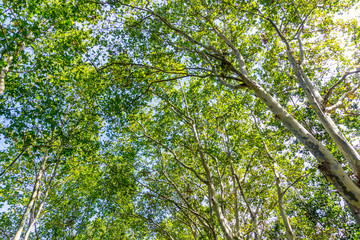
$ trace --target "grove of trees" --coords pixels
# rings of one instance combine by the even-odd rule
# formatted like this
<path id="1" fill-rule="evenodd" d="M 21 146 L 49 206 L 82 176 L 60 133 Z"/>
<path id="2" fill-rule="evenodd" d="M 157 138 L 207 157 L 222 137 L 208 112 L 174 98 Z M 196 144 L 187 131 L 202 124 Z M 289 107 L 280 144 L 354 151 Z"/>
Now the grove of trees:
<path id="1" fill-rule="evenodd" d="M 232 240 L 245 239 L 360 239 L 360 9 L 360 2 L 355 0 L 105 0 L 1 0 L 0 8 L 0 239 L 196 239 Z"/>

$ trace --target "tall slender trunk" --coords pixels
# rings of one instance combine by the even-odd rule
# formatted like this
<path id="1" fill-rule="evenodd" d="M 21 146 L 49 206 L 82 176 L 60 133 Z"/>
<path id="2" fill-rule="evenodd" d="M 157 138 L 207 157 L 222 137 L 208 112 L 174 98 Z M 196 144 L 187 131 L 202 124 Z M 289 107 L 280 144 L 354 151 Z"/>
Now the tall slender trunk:
<path id="1" fill-rule="evenodd" d="M 217 196 L 215 188 L 213 181 L 213 177 L 211 171 L 211 170 L 208 164 L 204 153 L 202 149 L 202 145 L 195 125 L 194 123 L 192 126 L 193 133 L 198 146 L 198 150 L 201 162 L 206 173 L 207 179 L 208 190 L 209 196 L 209 200 L 212 204 L 213 208 L 214 209 L 220 225 L 220 226 L 227 240 L 235 240 L 234 235 L 229 223 L 225 217 L 223 212 L 222 211 L 221 206 L 217 198 Z"/>
<path id="2" fill-rule="evenodd" d="M 360 209 L 360 189 L 348 175 L 330 151 L 313 136 L 295 119 L 280 105 L 278 101 L 267 92 L 256 82 L 231 65 L 231 70 L 235 72 L 250 89 L 254 91 L 256 95 L 268 108 L 284 125 L 305 147 L 317 160 L 319 164 L 319 169 L 326 177 L 329 182 L 339 191 L 340 195 L 354 207 L 358 212 Z"/>
<path id="3" fill-rule="evenodd" d="M 240 190 L 241 195 L 245 202 L 247 208 L 250 214 L 253 226 L 254 227 L 255 239 L 258 240 L 260 239 L 260 235 L 259 226 L 256 214 L 252 209 L 248 200 L 244 192 L 239 178 L 235 173 L 233 169 L 233 166 L 231 165 L 232 174 L 236 180 L 239 188 Z"/>
<path id="4" fill-rule="evenodd" d="M 287 215 L 285 209 L 283 201 L 283 195 L 284 195 L 281 189 L 279 176 L 275 168 L 275 166 L 273 166 L 273 170 L 275 178 L 275 180 L 277 191 L 278 199 L 278 203 L 280 214 L 283 220 L 283 222 L 285 226 L 287 239 L 289 240 L 293 240 L 295 239 L 295 235 L 294 234 Z"/>
<path id="5" fill-rule="evenodd" d="M 284 205 L 283 200 L 284 193 L 282 192 L 279 175 L 276 170 L 275 161 L 274 157 L 273 157 L 269 151 L 265 142 L 263 142 L 266 154 L 269 159 L 272 163 L 273 164 L 272 169 L 274 174 L 276 187 L 277 191 L 278 199 L 278 203 L 280 214 L 283 220 L 283 222 L 285 226 L 287 239 L 290 240 L 294 240 L 295 238 L 295 236 L 291 226 L 289 222 L 288 216 L 287 216 Z"/>
<path id="6" fill-rule="evenodd" d="M 254 90 L 256 95 L 264 102 L 273 113 L 298 140 L 309 150 L 319 163 L 319 169 L 326 177 L 330 183 L 332 183 L 342 196 L 353 205 L 356 209 L 360 209 L 360 189 L 347 174 L 333 155 L 313 136 L 296 120 L 269 94 L 259 85 L 257 83 L 248 80 L 249 87 Z"/>
<path id="7" fill-rule="evenodd" d="M 325 111 L 324 100 L 320 94 L 317 90 L 313 85 L 311 81 L 302 68 L 301 63 L 299 64 L 295 57 L 288 41 L 281 32 L 276 25 L 272 20 L 268 19 L 275 29 L 277 33 L 286 46 L 286 49 L 289 62 L 293 69 L 295 73 L 296 78 L 300 86 L 303 90 L 306 96 L 314 110 L 317 117 L 320 121 L 336 145 L 340 150 L 351 166 L 356 175 L 359 179 L 360 182 L 360 155 L 355 149 L 349 142 L 331 118 Z M 303 62 L 304 58 L 304 49 L 303 51 L 300 35 L 298 35 L 298 39 L 300 47 L 300 53 L 302 57 L 301 62 Z M 358 79 L 360 78 L 357 73 Z"/>
<path id="8" fill-rule="evenodd" d="M 240 231 L 240 221 L 239 216 L 238 197 L 236 183 L 234 176 L 233 178 L 232 176 L 233 180 L 234 189 L 235 205 L 235 227 L 236 235 L 239 235 Z"/>
<path id="9" fill-rule="evenodd" d="M 46 189 L 44 197 L 35 215 L 30 223 L 25 235 L 24 240 L 28 240 L 29 236 L 30 236 L 31 230 L 34 224 L 35 224 L 39 217 L 41 213 L 45 203 L 47 197 L 51 188 L 51 186 L 52 182 L 55 177 L 57 168 L 58 168 L 59 163 L 59 159 L 58 159 L 55 166 L 50 180 Z"/>
<path id="10" fill-rule="evenodd" d="M 23 230 L 27 219 L 30 212 L 33 206 L 39 192 L 40 185 L 43 174 L 45 170 L 46 163 L 48 156 L 48 154 L 47 151 L 42 161 L 42 163 L 38 174 L 36 179 L 32 194 L 30 200 L 24 213 L 21 220 L 17 231 L 13 240 L 19 240 L 21 236 Z"/>
<path id="11" fill-rule="evenodd" d="M 353 181 L 343 169 L 341 165 L 332 154 L 295 119 L 278 103 L 276 99 L 267 92 L 256 82 L 249 77 L 245 68 L 244 60 L 238 59 L 239 68 L 234 67 L 231 62 L 227 62 L 231 70 L 238 75 L 248 88 L 254 91 L 256 95 L 262 102 L 266 104 L 269 109 L 285 126 L 305 147 L 316 158 L 319 163 L 319 170 L 325 175 L 327 179 L 339 192 L 341 196 L 353 206 L 356 212 L 360 212 L 360 189 Z M 322 98 L 313 86 L 310 80 L 302 70 L 301 66 L 297 63 L 289 44 L 272 20 L 267 18 L 274 27 L 284 43 L 286 44 L 289 61 L 293 67 L 298 81 L 315 111 L 317 116 L 337 146 L 341 151 L 350 164 L 356 174 L 360 173 L 360 156 L 347 140 L 329 116 L 324 113 L 322 102 Z M 219 35 L 224 41 L 237 55 L 241 55 L 237 49 L 233 45 L 231 41 L 224 36 Z"/>
<path id="12" fill-rule="evenodd" d="M 0 72 L 0 95 L 2 95 L 5 89 L 5 79 L 8 72 L 9 72 L 13 57 L 14 56 L 9 56 L 6 63 L 6 66 L 3 67 Z"/>
<path id="13" fill-rule="evenodd" d="M 345 158 L 349 163 L 358 179 L 360 182 L 360 156 L 359 154 L 346 138 L 331 118 L 330 115 L 325 112 L 325 106 L 323 106 L 323 100 L 319 93 L 313 86 L 310 80 L 305 73 L 302 68 L 297 62 L 292 52 L 288 47 L 287 53 L 289 61 L 293 68 L 295 72 L 296 79 L 297 79 L 300 86 L 305 92 L 306 96 L 315 112 L 316 115 L 336 145 L 342 153 Z"/>
<path id="14" fill-rule="evenodd" d="M 20 46 L 16 52 L 11 53 L 8 57 L 6 61 L 6 65 L 0 70 L 0 95 L 2 95 L 4 93 L 5 89 L 5 79 L 12 66 L 14 57 L 15 56 L 19 55 L 22 50 L 24 49 L 25 45 L 25 41 L 22 41 L 20 45 Z M 32 36 L 32 32 L 30 32 L 26 37 L 27 39 L 31 37 Z"/>
<path id="15" fill-rule="evenodd" d="M 233 240 L 237 239 L 233 232 L 231 227 L 222 209 L 221 205 L 218 200 L 217 195 L 213 181 L 213 176 L 209 165 L 205 155 L 203 151 L 203 146 L 200 139 L 195 123 L 193 122 L 191 126 L 198 149 L 199 158 L 202 165 L 206 173 L 208 193 L 209 197 L 209 203 L 214 210 L 218 220 L 221 229 L 225 236 L 229 240 Z M 182 85 L 180 84 L 185 104 L 187 116 L 191 119 L 190 115 L 187 101 Z"/>

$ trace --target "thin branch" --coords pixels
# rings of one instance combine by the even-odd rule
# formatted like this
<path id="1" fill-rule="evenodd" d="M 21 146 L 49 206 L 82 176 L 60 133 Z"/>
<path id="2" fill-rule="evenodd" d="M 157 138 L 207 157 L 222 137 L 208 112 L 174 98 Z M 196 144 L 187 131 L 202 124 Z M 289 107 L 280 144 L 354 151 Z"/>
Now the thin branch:
<path id="1" fill-rule="evenodd" d="M 7 230 L 4 230 L 4 229 L 0 227 L 0 230 L 4 233 L 2 234 L 6 235 L 7 238 L 10 239 L 10 234 L 5 231 Z"/>
<path id="2" fill-rule="evenodd" d="M 0 95 L 2 95 L 5 90 L 5 79 L 7 75 L 10 70 L 10 68 L 12 65 L 14 56 L 15 56 L 19 55 L 22 50 L 24 49 L 25 45 L 25 40 L 29 38 L 32 34 L 32 32 L 30 32 L 20 44 L 20 46 L 18 50 L 14 53 L 7 57 L 6 64 L 0 71 Z"/>
<path id="3" fill-rule="evenodd" d="M 183 31 L 179 29 L 172 24 L 166 19 L 160 15 L 151 10 L 147 8 L 143 8 L 123 3 L 123 5 L 128 7 L 131 8 L 147 12 L 155 16 L 162 22 L 171 29 L 176 32 L 182 35 L 190 41 L 210 51 L 217 53 L 219 53 L 215 48 L 211 46 L 207 46 L 196 40 L 189 35 Z"/>
<path id="4" fill-rule="evenodd" d="M 300 36 L 302 31 L 300 31 L 297 36 L 298 43 L 299 45 L 300 57 L 300 61 L 299 63 L 300 65 L 303 64 L 305 56 L 303 45 L 302 40 L 301 42 L 301 38 Z"/>
<path id="5" fill-rule="evenodd" d="M 360 69 L 358 69 L 358 70 L 345 73 L 342 78 L 331 87 L 329 89 L 325 95 L 323 99 L 324 99 L 324 103 L 326 106 L 326 104 L 334 89 L 346 79 L 346 77 L 352 74 L 355 74 L 360 72 Z"/>
<path id="6" fill-rule="evenodd" d="M 194 173 L 197 178 L 202 182 L 206 184 L 207 184 L 207 180 L 200 176 L 200 174 L 193 168 L 189 166 L 180 160 L 177 156 L 175 152 L 155 139 L 145 133 L 145 135 L 144 136 L 150 140 L 154 141 L 156 143 L 160 146 L 167 150 L 168 151 L 173 155 L 174 159 L 184 167 Z"/>
<path id="7" fill-rule="evenodd" d="M 192 212 L 196 212 L 195 211 L 192 206 L 187 199 L 182 193 L 176 185 L 171 179 L 168 175 L 165 169 L 164 157 L 163 159 L 163 157 L 160 149 L 158 149 L 161 159 L 162 164 L 161 165 L 161 171 L 167 180 L 173 187 L 176 191 L 177 193 L 183 201 L 184 201 L 188 208 L 192 210 Z"/>
<path id="8" fill-rule="evenodd" d="M 192 208 L 191 204 L 188 206 L 184 206 L 183 204 L 179 203 L 165 195 L 158 192 L 149 186 L 139 181 L 137 181 L 140 185 L 148 189 L 159 197 L 160 197 L 165 200 L 174 204 L 176 208 L 183 212 L 186 210 L 190 211 L 191 213 L 195 215 L 204 226 L 205 228 L 210 229 L 211 229 L 210 224 L 206 218 L 201 214 L 197 212 Z M 147 195 L 149 195 L 148 193 Z"/>
<path id="9" fill-rule="evenodd" d="M 6 167 L 2 173 L 0 173 L 0 177 L 6 173 L 15 163 L 22 155 L 26 150 L 28 147 L 28 146 L 24 148 L 23 149 L 10 164 Z"/>
<path id="10" fill-rule="evenodd" d="M 153 91 L 152 90 L 153 94 L 154 94 L 165 102 L 170 105 L 171 109 L 179 116 L 183 119 L 189 124 L 193 124 L 195 120 L 192 118 L 187 114 L 183 113 L 183 111 L 181 110 L 173 104 L 166 98 L 158 94 L 157 94 Z"/>
<path id="11" fill-rule="evenodd" d="M 306 13 L 306 15 L 302 21 L 301 22 L 293 38 L 296 38 L 294 37 L 299 36 L 299 34 L 302 30 L 304 27 L 306 21 L 311 14 L 317 7 L 316 3 L 314 7 L 314 8 L 311 9 L 307 15 Z M 299 17 L 300 19 L 300 16 Z"/>
<path id="12" fill-rule="evenodd" d="M 33 189 L 33 191 L 29 202 L 23 215 L 22 216 L 20 223 L 14 238 L 13 240 L 19 240 L 21 236 L 25 224 L 29 214 L 32 208 L 36 198 L 39 193 L 40 183 L 41 185 L 40 181 L 42 180 L 43 174 L 45 170 L 46 164 L 48 157 L 48 151 L 46 151 L 45 155 L 42 161 L 41 167 L 37 176 L 36 179 Z"/>
<path id="13" fill-rule="evenodd" d="M 234 85 L 223 80 L 224 79 L 220 76 L 219 75 L 218 79 L 223 86 L 224 84 L 224 86 L 234 90 L 242 89 L 247 88 L 249 87 L 244 83 L 236 85 Z"/>
<path id="14" fill-rule="evenodd" d="M 290 184 L 288 186 L 285 190 L 282 191 L 282 195 L 283 195 L 287 192 L 289 188 L 295 185 L 302 180 L 302 179 L 307 177 L 311 172 L 308 172 L 308 173 L 299 177 L 294 181 Z"/>
<path id="15" fill-rule="evenodd" d="M 54 178 L 55 178 L 57 169 L 60 162 L 60 156 L 62 155 L 59 155 L 62 145 L 60 144 L 56 154 L 55 156 L 56 162 L 56 164 L 53 170 L 53 172 L 50 179 L 48 185 L 47 183 L 47 188 L 46 188 L 44 197 L 38 209 L 36 214 L 33 219 L 30 223 L 25 235 L 24 240 L 26 240 L 28 239 L 31 232 L 32 227 L 37 221 L 39 217 L 44 206 L 45 202 L 50 190 L 50 188 Z M 39 194 L 38 197 L 40 197 Z"/>
<path id="16" fill-rule="evenodd" d="M 341 108 L 345 105 L 343 105 L 345 99 L 349 97 L 349 95 L 353 94 L 358 88 L 359 90 L 360 84 L 359 82 L 351 91 L 349 91 L 344 93 L 339 99 L 336 103 L 330 106 L 325 108 L 325 111 L 328 113 L 330 113 L 334 111 L 339 108 Z"/>
<path id="17" fill-rule="evenodd" d="M 241 184 L 238 176 L 235 172 L 232 165 L 231 166 L 232 172 L 233 176 L 234 176 L 239 188 L 240 192 L 241 195 L 251 216 L 252 221 L 254 226 L 255 235 L 255 239 L 259 239 L 260 234 L 259 233 L 257 218 L 256 214 L 254 213 L 246 196 L 243 189 L 242 184 Z"/>

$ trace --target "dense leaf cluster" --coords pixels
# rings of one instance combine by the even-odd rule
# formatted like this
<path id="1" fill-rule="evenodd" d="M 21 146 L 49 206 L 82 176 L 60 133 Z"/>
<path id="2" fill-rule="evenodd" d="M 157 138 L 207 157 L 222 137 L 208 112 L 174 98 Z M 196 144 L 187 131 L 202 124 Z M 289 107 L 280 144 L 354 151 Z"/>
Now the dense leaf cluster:
<path id="1" fill-rule="evenodd" d="M 258 0 L 174 0 L 170 1 L 70 0 L 65 1 L 3 0 L 0 4 L 0 232 L 1 239 L 154 239 L 360 239 L 360 156 L 359 116 L 360 58 L 360 19 L 356 11 L 360 3 L 355 0 L 318 1 Z"/>

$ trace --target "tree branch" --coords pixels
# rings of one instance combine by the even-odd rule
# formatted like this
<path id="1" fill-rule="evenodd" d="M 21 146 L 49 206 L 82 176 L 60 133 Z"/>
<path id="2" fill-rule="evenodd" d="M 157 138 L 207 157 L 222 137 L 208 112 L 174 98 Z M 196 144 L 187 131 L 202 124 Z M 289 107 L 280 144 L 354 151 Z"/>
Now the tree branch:
<path id="1" fill-rule="evenodd" d="M 334 89 L 345 80 L 347 76 L 358 73 L 360 72 L 360 69 L 357 69 L 357 70 L 345 73 L 342 78 L 331 87 L 329 89 L 325 95 L 323 99 L 324 99 L 324 103 L 326 106 L 326 104 Z"/>
<path id="2" fill-rule="evenodd" d="M 15 163 L 22 155 L 26 150 L 28 147 L 28 146 L 24 148 L 23 149 L 16 157 L 3 171 L 3 172 L 0 173 L 0 177 L 6 173 Z"/>
<path id="3" fill-rule="evenodd" d="M 207 180 L 202 177 L 195 169 L 189 166 L 183 162 L 177 157 L 176 153 L 171 150 L 171 149 L 164 145 L 160 142 L 150 136 L 145 133 L 144 136 L 150 140 L 155 142 L 158 145 L 162 147 L 168 151 L 173 155 L 174 159 L 184 167 L 194 173 L 197 178 L 202 182 L 206 184 L 207 184 Z"/>

